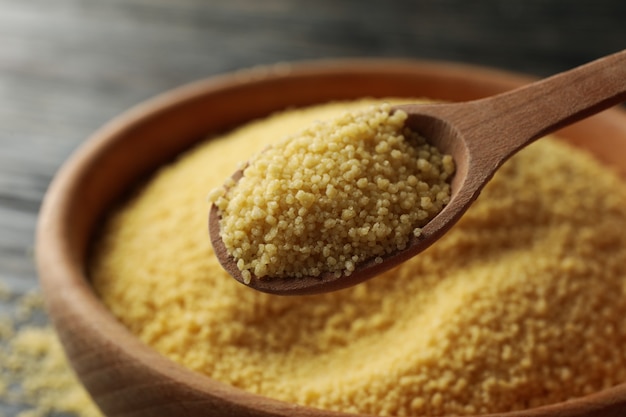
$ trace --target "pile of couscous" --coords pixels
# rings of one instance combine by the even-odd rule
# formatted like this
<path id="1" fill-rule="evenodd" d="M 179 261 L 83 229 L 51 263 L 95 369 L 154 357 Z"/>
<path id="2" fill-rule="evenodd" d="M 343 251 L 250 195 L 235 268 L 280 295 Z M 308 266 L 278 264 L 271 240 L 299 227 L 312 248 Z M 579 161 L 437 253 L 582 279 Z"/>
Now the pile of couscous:
<path id="1" fill-rule="evenodd" d="M 227 251 L 235 260 L 245 282 L 249 283 L 252 277 L 296 278 L 331 273 L 338 277 L 352 274 L 356 264 L 369 259 L 382 263 L 382 256 L 405 248 L 411 235 L 419 236 L 422 227 L 440 211 L 450 198 L 450 180 L 454 171 L 452 156 L 442 154 L 417 133 L 404 127 L 407 114 L 401 110 L 393 112 L 389 103 L 346 113 L 327 121 L 321 121 L 281 141 L 253 157 L 243 171 L 243 177 L 235 183 L 232 179 L 225 186 L 216 188 L 208 198 L 218 206 L 221 215 L 220 234 Z"/>
<path id="2" fill-rule="evenodd" d="M 462 219 L 449 233 L 420 255 L 363 284 L 333 293 L 299 297 L 272 296 L 245 288 L 223 271 L 214 255 L 206 230 L 207 210 L 206 193 L 223 182 L 248 155 L 242 155 L 242 148 L 256 153 L 283 135 L 290 134 L 317 120 L 372 104 L 367 102 L 340 103 L 287 112 L 254 122 L 201 145 L 162 170 L 108 220 L 93 255 L 90 272 L 96 291 L 118 319 L 146 343 L 173 360 L 193 370 L 254 393 L 319 408 L 382 415 L 461 415 L 503 412 L 554 403 L 591 393 L 626 381 L 626 218 L 626 186 L 623 181 L 589 156 L 554 139 L 544 138 L 520 152 L 503 166 Z"/>

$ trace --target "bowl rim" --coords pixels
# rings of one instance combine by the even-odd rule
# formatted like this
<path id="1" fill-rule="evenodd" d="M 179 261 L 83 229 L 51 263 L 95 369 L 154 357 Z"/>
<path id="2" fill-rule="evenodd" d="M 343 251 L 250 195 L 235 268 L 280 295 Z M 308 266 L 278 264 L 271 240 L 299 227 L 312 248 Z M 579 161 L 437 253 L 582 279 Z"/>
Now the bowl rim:
<path id="1" fill-rule="evenodd" d="M 355 58 L 305 61 L 255 67 L 196 81 L 166 92 L 135 106 L 106 124 L 76 149 L 55 175 L 43 200 L 37 225 L 35 254 L 43 294 L 51 320 L 78 375 L 99 402 L 97 380 L 100 369 L 91 370 L 84 368 L 89 360 L 84 351 L 95 350 L 96 358 L 103 346 L 120 356 L 120 365 L 150 370 L 153 378 L 162 378 L 163 391 L 182 385 L 190 401 L 201 402 L 206 406 L 247 415 L 314 416 L 356 416 L 361 414 L 335 412 L 285 402 L 245 391 L 183 367 L 143 343 L 106 308 L 91 288 L 86 270 L 86 244 L 72 232 L 77 212 L 76 202 L 80 201 L 88 207 L 99 202 L 83 201 L 82 184 L 94 175 L 94 168 L 103 155 L 110 151 L 111 143 L 130 135 L 137 126 L 152 122 L 180 105 L 212 94 L 245 89 L 251 86 L 286 79 L 307 79 L 325 74 L 369 75 L 373 73 L 393 74 L 406 73 L 414 76 L 420 72 L 438 72 L 443 76 L 466 77 L 470 74 L 492 80 L 494 89 L 503 90 L 531 81 L 534 77 L 503 70 L 462 63 L 429 60 L 376 58 Z M 490 414 L 503 417 L 542 416 L 574 417 L 604 410 L 602 415 L 616 415 L 626 408 L 626 382 L 607 389 L 564 402 L 518 411 Z M 608 123 L 626 125 L 626 111 L 612 109 L 595 116 Z M 106 405 L 112 414 L 119 412 Z M 87 335 L 76 340 L 77 333 Z"/>

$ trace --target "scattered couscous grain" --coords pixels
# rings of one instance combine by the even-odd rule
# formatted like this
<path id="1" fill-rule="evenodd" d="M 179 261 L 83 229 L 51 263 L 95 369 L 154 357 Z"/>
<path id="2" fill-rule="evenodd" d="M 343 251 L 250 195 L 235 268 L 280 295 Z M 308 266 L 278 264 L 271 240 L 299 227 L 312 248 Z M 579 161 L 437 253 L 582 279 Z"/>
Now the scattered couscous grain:
<path id="1" fill-rule="evenodd" d="M 10 415 L 16 417 L 40 417 L 57 416 L 98 417 L 102 416 L 74 374 L 52 327 L 41 321 L 44 314 L 41 293 L 33 292 L 21 295 L 14 295 L 7 286 L 0 282 L 3 296 L 2 301 L 15 306 L 14 314 L 0 316 L 0 402 L 4 409 L 11 409 Z"/>
<path id="2" fill-rule="evenodd" d="M 90 273 L 95 289 L 112 312 L 141 339 L 161 353 L 191 369 L 246 390 L 286 401 L 327 409 L 382 415 L 468 415 L 524 409 L 574 398 L 626 381 L 626 188 L 624 181 L 582 152 L 551 138 L 541 139 L 509 160 L 482 192 L 481 196 L 451 231 L 423 253 L 388 272 L 355 287 L 333 293 L 302 297 L 279 297 L 245 289 L 224 272 L 212 252 L 205 225 L 207 213 L 205 194 L 236 169 L 243 148 L 256 153 L 276 138 L 345 109 L 352 110 L 368 104 L 342 103 L 286 112 L 245 126 L 200 146 L 160 172 L 108 220 L 91 263 Z"/>
<path id="3" fill-rule="evenodd" d="M 214 189 L 208 198 L 221 210 L 220 232 L 223 243 L 235 260 L 245 282 L 249 283 L 252 277 L 296 278 L 331 273 L 337 276 L 350 275 L 358 263 L 404 249 L 411 235 L 418 235 L 420 228 L 436 215 L 450 199 L 450 180 L 454 171 L 452 156 L 442 154 L 418 134 L 404 127 L 407 114 L 401 110 L 393 112 L 390 104 L 384 103 L 367 109 L 344 113 L 328 121 L 320 121 L 294 135 L 289 136 L 253 157 L 243 171 L 243 177 L 235 184 L 230 179 L 226 186 Z"/>

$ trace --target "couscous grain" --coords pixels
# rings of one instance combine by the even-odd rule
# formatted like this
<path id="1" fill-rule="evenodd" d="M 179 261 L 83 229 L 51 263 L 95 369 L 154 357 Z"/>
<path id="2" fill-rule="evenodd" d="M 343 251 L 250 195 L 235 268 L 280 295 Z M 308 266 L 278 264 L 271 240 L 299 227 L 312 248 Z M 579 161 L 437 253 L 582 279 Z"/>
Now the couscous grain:
<path id="1" fill-rule="evenodd" d="M 235 260 L 245 282 L 249 283 L 252 276 L 286 278 L 318 275 L 327 273 L 350 275 L 358 263 L 404 249 L 411 235 L 418 235 L 421 228 L 441 210 L 450 198 L 450 180 L 454 171 L 452 156 L 442 154 L 418 134 L 404 127 L 407 114 L 402 111 L 392 112 L 391 104 L 385 103 L 363 110 L 346 112 L 328 121 L 321 121 L 277 143 L 251 158 L 239 182 L 228 181 L 226 186 L 214 189 L 208 198 L 221 210 L 220 235 L 229 253 Z"/>
<path id="2" fill-rule="evenodd" d="M 13 294 L 9 288 L 0 281 L 1 301 L 14 305 L 15 309 L 13 314 L 0 316 L 0 401 L 3 410 L 10 410 L 11 417 L 42 417 L 57 416 L 102 417 L 102 415 L 76 377 L 67 360 L 53 328 L 41 319 L 44 315 L 43 299 L 39 291 L 25 294 Z"/>
<path id="3" fill-rule="evenodd" d="M 282 135 L 342 111 L 372 103 L 335 104 L 290 111 L 248 125 L 207 142 L 164 169 L 107 221 L 89 269 L 95 290 L 117 318 L 148 345 L 190 369 L 254 393 L 319 408 L 382 415 L 462 415 L 503 412 L 559 402 L 626 382 L 626 231 L 626 186 L 622 180 L 584 153 L 554 139 L 545 138 L 522 150 L 502 167 L 458 224 L 425 252 L 390 271 L 357 286 L 333 293 L 302 297 L 278 297 L 243 288 L 223 271 L 213 253 L 206 231 L 206 193 L 236 169 L 243 148 L 256 153 Z"/>

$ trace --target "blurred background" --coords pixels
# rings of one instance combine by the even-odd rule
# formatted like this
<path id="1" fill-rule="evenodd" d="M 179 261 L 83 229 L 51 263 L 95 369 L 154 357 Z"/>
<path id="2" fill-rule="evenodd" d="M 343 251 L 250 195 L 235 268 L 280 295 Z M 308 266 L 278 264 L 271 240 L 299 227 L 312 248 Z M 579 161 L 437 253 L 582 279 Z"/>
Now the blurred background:
<path id="1" fill-rule="evenodd" d="M 626 0 L 573 1 L 569 0 L 243 0 L 0 0 L 0 283 L 6 291 L 19 294 L 34 290 L 38 284 L 32 254 L 36 217 L 45 190 L 58 167 L 85 138 L 106 121 L 134 105 L 161 92 L 191 81 L 240 68 L 286 61 L 339 57 L 397 57 L 459 61 L 544 76 L 561 71 L 626 47 Z M 5 296 L 0 313 L 10 315 L 13 297 Z"/>

